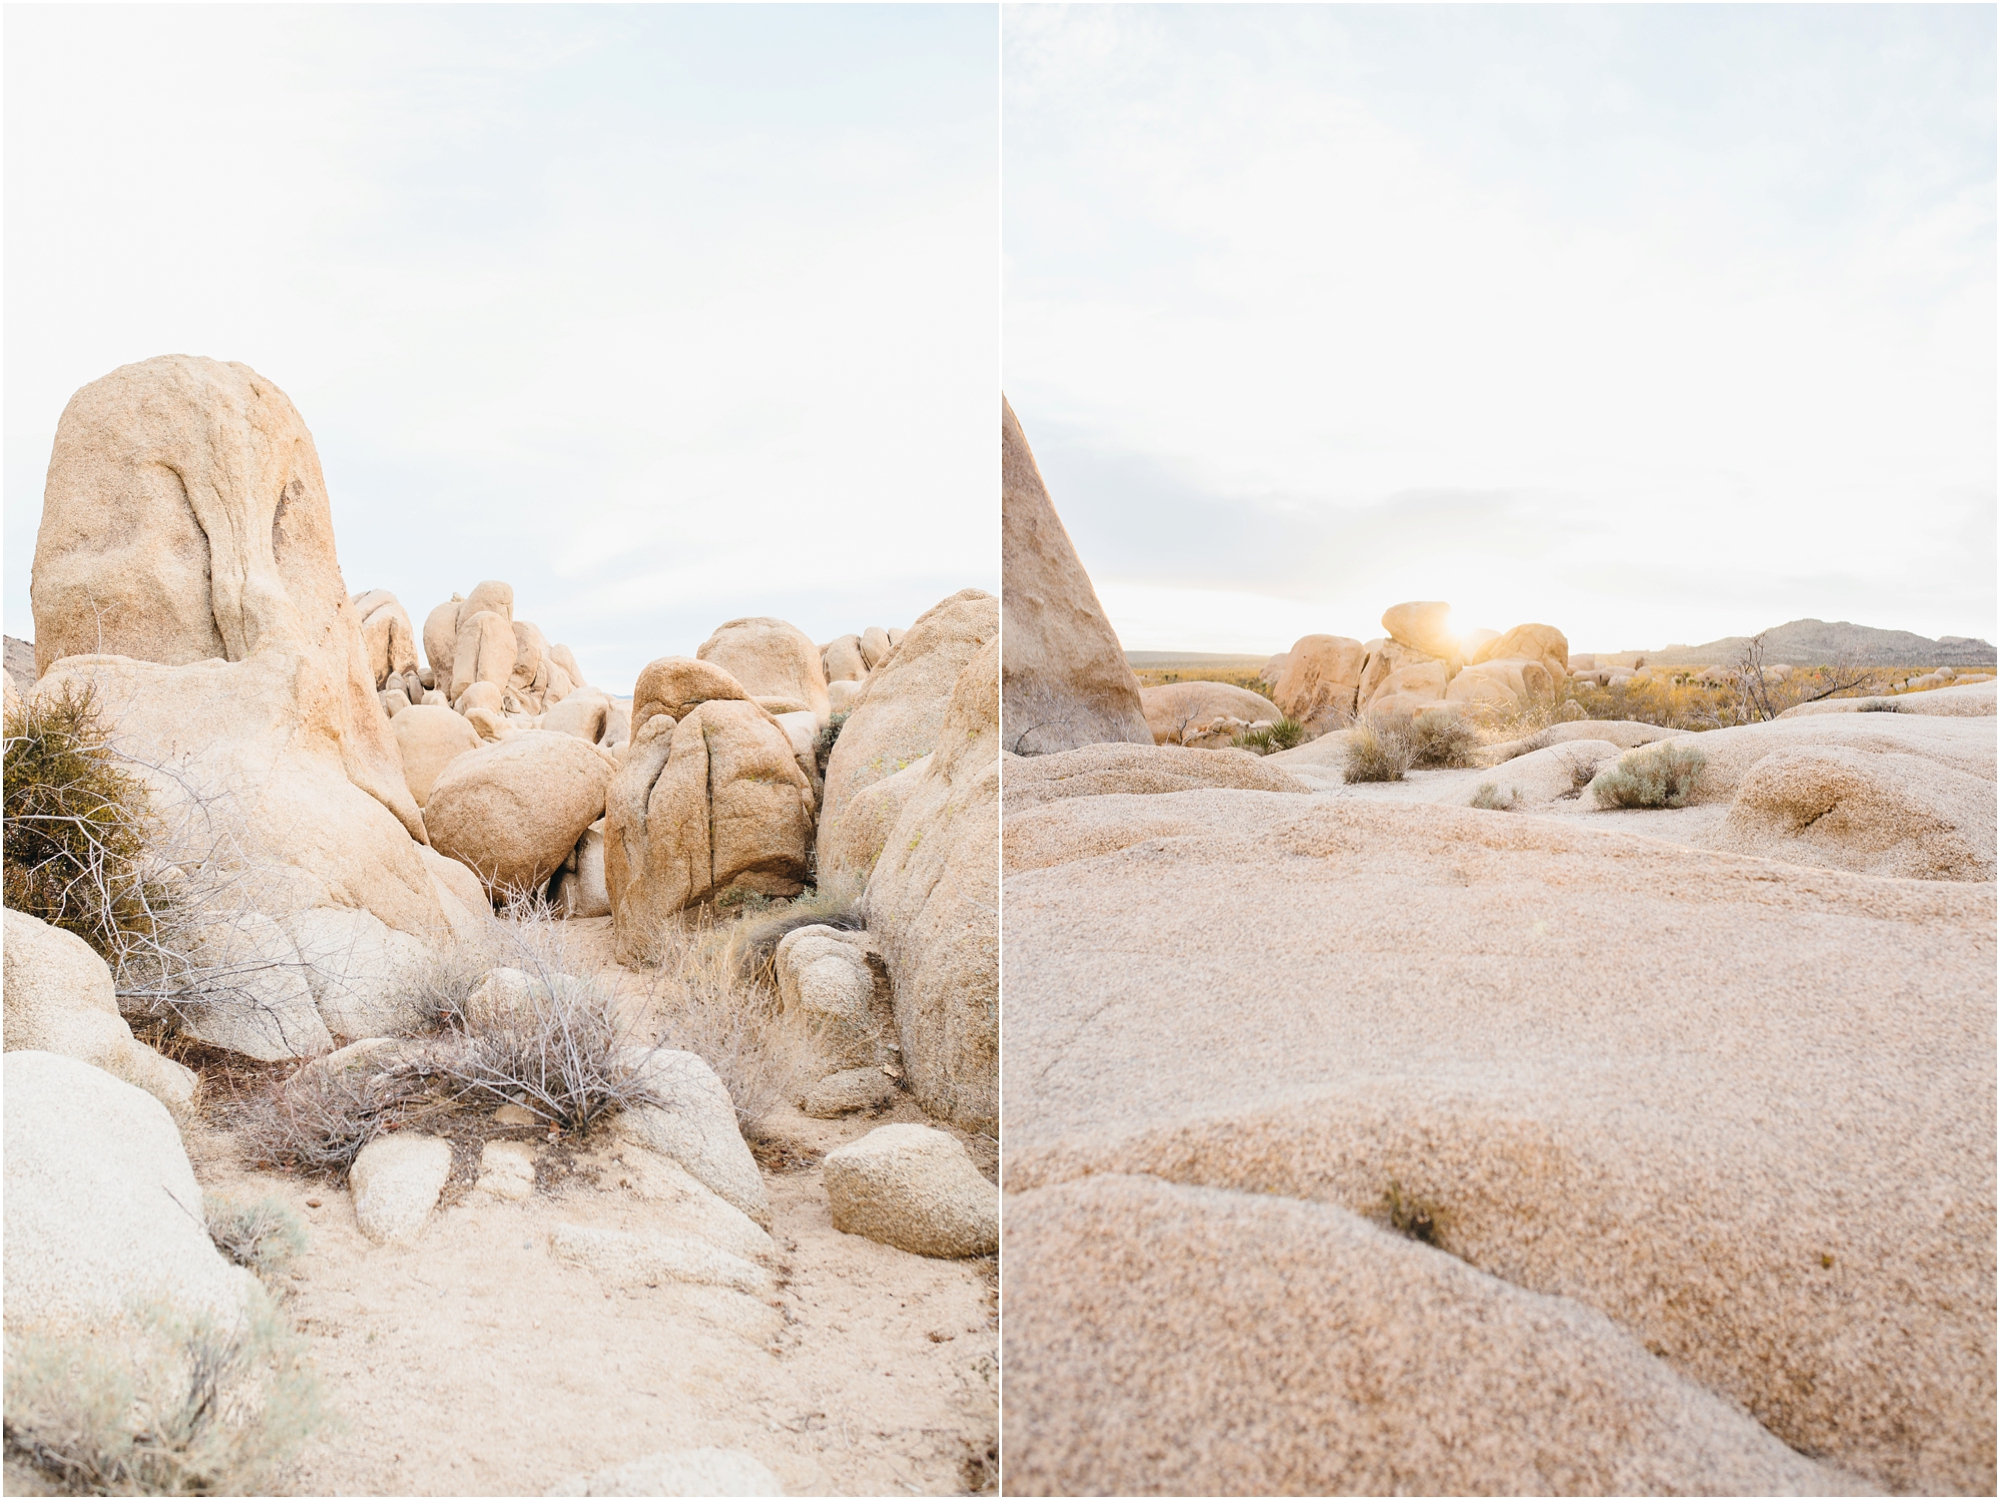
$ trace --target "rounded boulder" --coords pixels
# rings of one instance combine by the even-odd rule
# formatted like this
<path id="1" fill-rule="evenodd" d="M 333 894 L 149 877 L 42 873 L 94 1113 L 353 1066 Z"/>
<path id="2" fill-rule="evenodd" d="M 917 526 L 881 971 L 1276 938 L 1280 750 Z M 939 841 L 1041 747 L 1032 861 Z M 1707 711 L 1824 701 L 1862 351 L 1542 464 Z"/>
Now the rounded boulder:
<path id="1" fill-rule="evenodd" d="M 453 758 L 432 788 L 425 816 L 434 849 L 474 869 L 493 896 L 538 890 L 565 861 L 584 831 L 604 814 L 606 793 L 616 764 L 603 750 L 570 734 L 531 729 Z"/>

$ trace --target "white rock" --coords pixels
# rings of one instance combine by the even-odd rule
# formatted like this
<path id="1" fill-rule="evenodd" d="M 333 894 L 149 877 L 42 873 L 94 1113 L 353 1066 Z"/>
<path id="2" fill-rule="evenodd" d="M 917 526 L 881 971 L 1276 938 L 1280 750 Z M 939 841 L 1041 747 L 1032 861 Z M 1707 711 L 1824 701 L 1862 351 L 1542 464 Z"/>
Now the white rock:
<path id="1" fill-rule="evenodd" d="M 430 949 L 419 939 L 392 929 L 365 910 L 319 907 L 298 914 L 285 924 L 297 945 L 316 1007 L 330 1034 L 349 1037 L 375 1037 L 413 1032 L 427 1021 L 418 994 L 421 977 L 430 960 Z"/>
<path id="2" fill-rule="evenodd" d="M 879 995 L 876 974 L 869 961 L 867 936 L 817 924 L 790 931 L 777 946 L 774 963 L 783 1012 L 809 1029 L 822 1061 L 821 1074 L 879 1064 L 885 1032 L 894 1024 L 886 994 Z"/>
<path id="3" fill-rule="evenodd" d="M 332 1038 L 313 1001 L 305 964 L 291 936 L 269 916 L 250 912 L 208 930 L 201 938 L 196 957 L 209 976 L 204 1000 L 184 1010 L 183 1026 L 186 1033 L 205 1043 L 263 1061 L 318 1055 L 333 1048 Z"/>
<path id="4" fill-rule="evenodd" d="M 378 1136 L 360 1151 L 349 1174 L 357 1219 L 364 1233 L 379 1243 L 407 1243 L 417 1239 L 451 1172 L 452 1152 L 449 1141 L 425 1135 L 398 1134 Z"/>
<path id="5" fill-rule="evenodd" d="M 474 1189 L 508 1200 L 523 1200 L 533 1195 L 536 1173 L 534 1147 L 526 1142 L 490 1141 L 482 1147 L 481 1172 Z"/>
<path id="6" fill-rule="evenodd" d="M 554 1256 L 585 1266 L 611 1280 L 627 1285 L 684 1282 L 725 1288 L 747 1296 L 770 1296 L 775 1286 L 771 1273 L 752 1262 L 691 1237 L 660 1232 L 635 1233 L 565 1222 L 552 1228 L 550 1242 Z"/>
<path id="7" fill-rule="evenodd" d="M 823 1179 L 836 1228 L 918 1254 L 946 1258 L 992 1253 L 998 1246 L 999 1190 L 979 1173 L 964 1145 L 945 1132 L 913 1123 L 878 1127 L 868 1135 L 828 1154 L 823 1162 Z"/>
<path id="8" fill-rule="evenodd" d="M 705 1061 L 693 1054 L 674 1050 L 631 1048 L 635 1061 L 643 1061 L 646 1078 L 670 1101 L 667 1107 L 641 1106 L 618 1117 L 623 1134 L 634 1143 L 678 1161 L 697 1180 L 761 1225 L 770 1223 L 770 1205 L 760 1172 L 743 1138 L 728 1091 Z"/>
<path id="9" fill-rule="evenodd" d="M 111 972 L 101 957 L 77 936 L 10 908 L 4 913 L 4 1041 L 7 1051 L 28 1050 L 58 1053 L 98 1067 L 148 1091 L 178 1115 L 192 1104 L 196 1081 L 193 1072 L 137 1041 L 118 1010 Z"/>
<path id="10" fill-rule="evenodd" d="M 707 1448 L 656 1453 L 624 1465 L 585 1476 L 571 1476 L 546 1492 L 549 1496 L 781 1496 L 785 1493 L 774 1474 L 757 1460 L 737 1450 Z"/>
<path id="11" fill-rule="evenodd" d="M 5 1206 L 4 1222 L 5 1324 L 9 1332 L 102 1329 L 120 1324 L 133 1300 L 158 1299 L 188 1315 L 204 1314 L 233 1323 L 254 1291 L 253 1277 L 218 1254 L 206 1231 L 203 1202 L 175 1124 L 164 1105 L 150 1094 L 76 1059 L 40 1051 L 9 1051 L 4 1062 Z"/>

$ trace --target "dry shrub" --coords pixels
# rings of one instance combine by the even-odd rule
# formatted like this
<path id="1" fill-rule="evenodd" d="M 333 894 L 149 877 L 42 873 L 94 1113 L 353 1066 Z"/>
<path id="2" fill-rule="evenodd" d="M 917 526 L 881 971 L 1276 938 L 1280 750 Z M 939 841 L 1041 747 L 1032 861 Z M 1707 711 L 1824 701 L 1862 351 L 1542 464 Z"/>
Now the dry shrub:
<path id="1" fill-rule="evenodd" d="M 1480 746 L 1479 736 L 1473 726 L 1448 709 L 1431 709 L 1418 714 L 1403 732 L 1411 748 L 1411 764 L 1416 769 L 1463 768 L 1471 765 L 1473 754 Z"/>
<path id="2" fill-rule="evenodd" d="M 815 737 L 814 748 L 815 762 L 820 779 L 824 781 L 828 764 L 841 730 L 849 716 L 849 711 L 833 712 Z"/>
<path id="3" fill-rule="evenodd" d="M 268 1285 L 275 1285 L 306 1247 L 306 1234 L 296 1215 L 279 1199 L 268 1196 L 247 1202 L 210 1196 L 204 1209 L 211 1242 L 232 1262 L 249 1269 Z"/>
<path id="4" fill-rule="evenodd" d="M 1415 758 L 1409 740 L 1398 725 L 1375 721 L 1366 721 L 1347 731 L 1348 754 L 1342 775 L 1348 784 L 1402 781 Z"/>
<path id="5" fill-rule="evenodd" d="M 1483 783 L 1477 788 L 1469 805 L 1475 809 L 1499 811 L 1512 811 L 1515 805 L 1515 790 L 1511 787 L 1503 789 L 1490 782 Z"/>
<path id="6" fill-rule="evenodd" d="M 785 1025 L 771 972 L 770 952 L 784 933 L 823 917 L 805 917 L 776 929 L 740 935 L 698 914 L 684 914 L 686 919 L 664 947 L 653 985 L 658 1041 L 664 1046 L 695 1054 L 710 1066 L 730 1094 L 743 1135 L 754 1143 L 767 1133 L 765 1123 L 779 1104 L 790 1100 L 806 1040 Z M 755 957 L 768 939 L 768 950 Z"/>
<path id="7" fill-rule="evenodd" d="M 1589 785 L 1599 805 L 1605 808 L 1681 808 L 1699 784 L 1705 767 L 1705 755 L 1695 747 L 1668 741 L 1626 758 L 1594 778 Z"/>
<path id="8" fill-rule="evenodd" d="M 862 910 L 862 885 L 850 877 L 835 877 L 788 900 L 765 898 L 758 906 L 739 905 L 740 915 L 718 933 L 733 971 L 750 981 L 776 986 L 774 962 L 777 946 L 788 933 L 806 926 L 825 925 L 848 931 L 860 930 L 866 926 Z"/>
<path id="9" fill-rule="evenodd" d="M 343 1176 L 366 1145 L 384 1131 L 401 1127 L 443 1107 L 420 1070 L 399 1061 L 380 1067 L 337 1068 L 310 1061 L 288 1078 L 274 1081 L 236 1110 L 245 1155 L 252 1165 L 287 1168 L 309 1175 Z"/>
<path id="10" fill-rule="evenodd" d="M 231 1328 L 155 1305 L 134 1309 L 135 1332 L 120 1338 L 9 1337 L 6 1352 L 4 1437 L 8 1492 L 70 1494 L 273 1494 L 277 1470 L 325 1419 L 318 1383 L 301 1340 L 262 1298 L 241 1327 Z"/>

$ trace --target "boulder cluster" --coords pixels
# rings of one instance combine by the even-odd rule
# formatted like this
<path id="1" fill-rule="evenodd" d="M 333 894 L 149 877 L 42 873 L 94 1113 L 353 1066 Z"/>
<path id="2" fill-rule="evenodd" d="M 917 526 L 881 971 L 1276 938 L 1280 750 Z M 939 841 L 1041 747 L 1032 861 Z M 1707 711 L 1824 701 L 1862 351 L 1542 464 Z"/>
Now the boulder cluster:
<path id="1" fill-rule="evenodd" d="M 1384 636 L 1364 643 L 1342 636 L 1310 634 L 1265 664 L 1263 675 L 1280 710 L 1316 735 L 1345 726 L 1363 715 L 1413 714 L 1441 704 L 1515 712 L 1534 697 L 1550 695 L 1571 671 L 1567 639 L 1557 627 L 1527 623 L 1502 632 L 1479 628 L 1459 636 L 1449 630 L 1450 604 L 1438 600 L 1394 604 L 1381 617 Z"/>
<path id="2" fill-rule="evenodd" d="M 588 682 L 575 653 L 517 614 L 514 588 L 490 579 L 431 608 L 419 629 L 394 593 L 343 587 L 330 506 L 310 432 L 284 393 L 244 365 L 171 355 L 123 367 L 75 394 L 58 425 L 33 573 L 38 693 L 89 687 L 166 816 L 225 816 L 254 902 L 223 934 L 253 1004 L 193 1022 L 204 1040 L 263 1058 L 301 1056 L 390 1028 L 399 981 L 440 941 L 477 934 L 497 902 L 546 896 L 568 917 L 610 916 L 621 961 L 650 956 L 675 914 L 728 896 L 782 898 L 831 884 L 858 898 L 894 995 L 888 1010 L 918 1102 L 964 1125 L 996 1120 L 998 600 L 975 588 L 946 598 L 904 630 L 873 626 L 820 644 L 782 618 L 727 620 L 691 656 L 661 655 L 641 670 L 629 700 Z"/>

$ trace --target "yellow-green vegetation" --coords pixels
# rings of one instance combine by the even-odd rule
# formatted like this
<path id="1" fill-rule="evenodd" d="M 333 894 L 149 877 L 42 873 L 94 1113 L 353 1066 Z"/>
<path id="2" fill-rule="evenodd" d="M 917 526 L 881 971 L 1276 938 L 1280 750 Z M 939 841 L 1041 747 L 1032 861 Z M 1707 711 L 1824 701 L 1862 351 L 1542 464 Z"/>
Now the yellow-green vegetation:
<path id="1" fill-rule="evenodd" d="M 1196 681 L 1219 682 L 1249 690 L 1267 698 L 1272 696 L 1272 687 L 1262 679 L 1260 662 L 1252 665 L 1224 664 L 1219 666 L 1193 663 L 1156 665 L 1132 669 L 1141 686 L 1146 687 Z"/>
<path id="2" fill-rule="evenodd" d="M 282 1200 L 271 1196 L 245 1201 L 211 1195 L 205 1208 L 208 1232 L 217 1249 L 235 1263 L 250 1270 L 274 1289 L 306 1246 L 306 1234 L 296 1215 Z"/>
<path id="3" fill-rule="evenodd" d="M 165 886 L 147 875 L 146 857 L 160 834 L 145 783 L 122 763 L 103 725 L 93 690 L 65 686 L 60 693 L 36 695 L 6 714 L 4 732 L 4 904 L 79 936 L 115 965 L 132 946 L 154 941 L 169 900 Z"/>
<path id="4" fill-rule="evenodd" d="M 1698 788 L 1705 766 L 1705 756 L 1699 749 L 1672 740 L 1627 756 L 1595 777 L 1589 786 L 1599 805 L 1606 808 L 1679 808 L 1685 806 L 1690 795 Z"/>
<path id="5" fill-rule="evenodd" d="M 1263 727 L 1247 730 L 1233 739 L 1233 745 L 1260 755 L 1266 755 L 1293 748 L 1306 741 L 1305 724 L 1287 717 L 1281 717 L 1276 721 Z"/>
<path id="6" fill-rule="evenodd" d="M 233 1328 L 156 1305 L 135 1309 L 132 1329 L 120 1338 L 9 1336 L 6 1349 L 4 1426 L 6 1489 L 11 1494 L 125 1495 L 274 1494 L 278 1469 L 325 1419 L 320 1389 L 303 1341 L 261 1297 L 244 1322 Z"/>
<path id="7" fill-rule="evenodd" d="M 1469 805 L 1474 809 L 1501 811 L 1511 811 L 1516 803 L 1515 791 L 1513 787 L 1502 788 L 1491 782 L 1478 785 Z"/>

